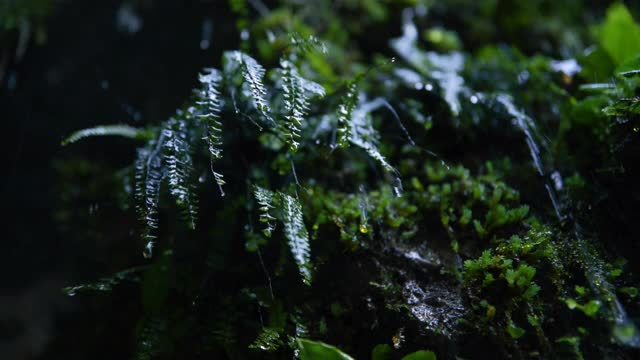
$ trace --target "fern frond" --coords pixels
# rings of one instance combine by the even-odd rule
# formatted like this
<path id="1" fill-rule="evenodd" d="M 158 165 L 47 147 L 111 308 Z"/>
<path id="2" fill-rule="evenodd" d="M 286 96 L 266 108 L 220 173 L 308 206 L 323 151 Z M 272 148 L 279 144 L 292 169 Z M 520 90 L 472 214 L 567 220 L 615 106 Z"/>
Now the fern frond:
<path id="1" fill-rule="evenodd" d="M 223 127 L 220 120 L 221 102 L 221 97 L 219 88 L 222 77 L 218 70 L 214 69 L 205 69 L 205 72 L 199 75 L 199 80 L 201 87 L 196 93 L 197 98 L 196 103 L 200 107 L 201 113 L 197 116 L 206 123 L 207 132 L 204 139 L 207 143 L 210 154 L 213 160 L 218 160 L 222 158 L 222 131 Z"/>
<path id="2" fill-rule="evenodd" d="M 63 292 L 69 296 L 74 296 L 80 293 L 95 292 L 111 292 L 116 286 L 125 281 L 134 281 L 136 282 L 140 280 L 136 274 L 145 268 L 139 267 L 135 267 L 129 269 L 123 270 L 112 275 L 111 276 L 102 278 L 92 283 L 73 286 L 63 288 Z"/>
<path id="3" fill-rule="evenodd" d="M 317 97 L 322 98 L 326 96 L 325 88 L 321 85 L 313 81 L 304 78 L 298 75 L 297 79 L 303 89 L 313 97 Z"/>
<path id="4" fill-rule="evenodd" d="M 158 205 L 159 201 L 161 184 L 165 174 L 163 170 L 160 153 L 163 143 L 164 136 L 161 135 L 157 140 L 151 141 L 144 147 L 138 149 L 134 166 L 135 168 L 135 192 L 136 208 L 140 219 L 145 225 L 142 235 L 142 239 L 146 242 L 145 256 L 149 258 L 152 254 L 153 243 L 156 237 L 155 232 L 158 226 Z"/>
<path id="5" fill-rule="evenodd" d="M 298 200 L 286 194 L 278 192 L 282 202 L 284 233 L 295 261 L 298 266 L 301 275 L 305 284 L 309 285 L 311 281 L 311 272 L 309 236 L 304 224 L 302 208 Z"/>
<path id="6" fill-rule="evenodd" d="M 387 171 L 397 175 L 397 170 L 389 164 L 385 158 L 380 152 L 378 148 L 379 134 L 374 128 L 369 113 L 385 105 L 384 99 L 379 98 L 362 104 L 352 111 L 352 115 L 350 125 L 350 142 L 363 149 Z"/>
<path id="7" fill-rule="evenodd" d="M 284 100 L 286 125 L 285 123 L 285 138 L 289 146 L 290 152 L 296 152 L 298 148 L 301 129 L 309 108 L 308 99 L 297 72 L 293 64 L 287 60 L 281 59 L 280 63 L 282 68 L 281 72 L 282 76 Z"/>
<path id="8" fill-rule="evenodd" d="M 147 129 L 141 129 L 129 126 L 127 125 L 118 124 L 114 125 L 102 125 L 77 131 L 72 134 L 61 142 L 62 147 L 89 137 L 102 136 L 118 136 L 143 140 L 149 138 L 149 133 Z"/>
<path id="9" fill-rule="evenodd" d="M 350 142 L 366 151 L 368 155 L 378 162 L 388 174 L 394 177 L 393 189 L 396 196 L 401 196 L 403 190 L 402 181 L 398 172 L 386 159 L 380 152 L 378 146 L 379 134 L 372 124 L 370 113 L 379 108 L 389 106 L 384 98 L 378 98 L 360 105 L 353 111 L 352 121 L 350 123 Z"/>
<path id="10" fill-rule="evenodd" d="M 200 109 L 200 114 L 197 116 L 206 123 L 206 135 L 204 138 L 208 147 L 211 159 L 211 169 L 214 179 L 224 197 L 224 192 L 222 188 L 225 182 L 221 173 L 214 171 L 213 166 L 214 161 L 222 159 L 223 155 L 222 144 L 223 146 L 222 135 L 223 126 L 220 117 L 222 102 L 221 96 L 219 88 L 223 77 L 217 69 L 205 69 L 205 72 L 199 75 L 199 80 L 201 87 L 196 93 L 196 103 Z"/>
<path id="11" fill-rule="evenodd" d="M 270 209 L 274 208 L 273 202 L 274 200 L 274 194 L 272 191 L 262 188 L 258 186 L 254 186 L 254 195 L 257 201 L 260 206 L 260 222 L 264 224 L 265 227 L 262 231 L 266 237 L 270 237 L 275 227 L 273 224 L 274 217 L 269 213 Z"/>
<path id="12" fill-rule="evenodd" d="M 251 92 L 253 103 L 258 111 L 264 118 L 270 122 L 274 122 L 270 115 L 270 108 L 267 99 L 267 90 L 263 83 L 263 79 L 266 71 L 256 60 L 240 51 L 234 51 L 227 54 L 228 59 L 240 65 L 241 70 L 244 81 L 248 86 Z"/>
<path id="13" fill-rule="evenodd" d="M 439 86 L 442 98 L 447 102 L 451 111 L 454 115 L 458 115 L 461 110 L 460 96 L 469 91 L 464 85 L 464 79 L 458 74 L 463 70 L 464 64 L 464 58 L 460 52 L 453 52 L 449 54 L 439 54 L 435 52 L 426 52 L 418 47 L 418 30 L 413 21 L 413 14 L 412 10 L 408 9 L 403 13 L 403 36 L 391 40 L 391 46 L 402 58 L 416 69 L 423 75 L 431 78 L 437 82 Z"/>
<path id="14" fill-rule="evenodd" d="M 261 330 L 256 339 L 253 343 L 249 345 L 249 348 L 269 352 L 273 352 L 280 348 L 284 343 L 281 338 L 281 332 L 279 329 L 268 327 L 266 327 Z"/>
<path id="15" fill-rule="evenodd" d="M 347 92 L 338 108 L 338 146 L 343 147 L 347 147 L 351 136 L 351 121 L 354 109 L 358 99 L 358 90 L 356 82 L 350 82 L 347 87 Z"/>
<path id="16" fill-rule="evenodd" d="M 194 189 L 194 183 L 192 177 L 193 168 L 190 145 L 187 136 L 187 125 L 185 119 L 170 119 L 163 130 L 163 134 L 166 139 L 164 146 L 165 153 L 164 157 L 167 168 L 167 174 L 169 190 L 174 197 L 178 206 L 182 209 L 184 214 L 187 219 L 187 224 L 191 229 L 195 229 L 197 213 L 197 202 Z"/>
<path id="17" fill-rule="evenodd" d="M 300 34 L 295 32 L 289 34 L 291 46 L 299 53 L 305 53 L 315 51 L 319 51 L 324 54 L 327 54 L 327 49 L 326 44 L 316 37 L 312 35 L 305 37 Z"/>

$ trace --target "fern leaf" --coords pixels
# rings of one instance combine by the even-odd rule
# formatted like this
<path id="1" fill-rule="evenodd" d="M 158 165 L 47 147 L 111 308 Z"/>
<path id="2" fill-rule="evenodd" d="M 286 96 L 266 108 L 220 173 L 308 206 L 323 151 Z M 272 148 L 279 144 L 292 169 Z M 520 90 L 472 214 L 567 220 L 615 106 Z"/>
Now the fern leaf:
<path id="1" fill-rule="evenodd" d="M 352 119 L 350 123 L 350 142 L 363 149 L 387 171 L 396 174 L 397 170 L 390 165 L 378 149 L 379 133 L 374 128 L 369 113 L 385 105 L 384 100 L 380 98 L 360 105 L 352 113 Z"/>
<path id="2" fill-rule="evenodd" d="M 350 82 L 347 87 L 347 92 L 338 108 L 338 146 L 343 147 L 347 147 L 351 136 L 351 121 L 354 109 L 358 99 L 358 90 L 356 82 Z"/>
<path id="3" fill-rule="evenodd" d="M 149 134 L 146 129 L 140 129 L 126 125 L 119 125 L 102 125 L 77 131 L 72 134 L 61 142 L 62 146 L 65 146 L 78 141 L 89 137 L 102 136 L 118 136 L 136 139 L 147 139 Z"/>
<path id="4" fill-rule="evenodd" d="M 291 46 L 300 54 L 316 51 L 320 51 L 321 53 L 326 54 L 327 52 L 327 48 L 324 42 L 312 35 L 305 37 L 300 34 L 295 32 L 289 34 Z"/>
<path id="5" fill-rule="evenodd" d="M 191 229 L 195 229 L 197 213 L 197 202 L 194 191 L 192 177 L 193 167 L 190 146 L 187 137 L 187 126 L 184 119 L 170 119 L 163 130 L 163 134 L 166 139 L 164 146 L 165 153 L 164 157 L 167 168 L 167 174 L 169 190 L 174 197 L 178 206 L 182 209 L 184 214 L 187 219 L 187 224 Z"/>
<path id="6" fill-rule="evenodd" d="M 207 129 L 207 133 L 205 139 L 209 149 L 210 154 L 213 160 L 218 160 L 222 158 L 222 124 L 220 120 L 221 102 L 221 98 L 219 88 L 222 77 L 218 70 L 214 69 L 205 69 L 205 73 L 199 75 L 199 81 L 201 85 L 200 90 L 196 93 L 197 99 L 196 103 L 200 106 L 201 113 L 197 116 L 206 123 Z"/>
<path id="7" fill-rule="evenodd" d="M 270 237 L 275 227 L 273 224 L 274 217 L 269 213 L 270 209 L 273 209 L 274 194 L 272 191 L 262 188 L 258 186 L 254 186 L 254 195 L 257 201 L 260 206 L 260 222 L 264 224 L 265 228 L 263 229 L 263 233 L 266 237 Z"/>
<path id="8" fill-rule="evenodd" d="M 391 40 L 391 46 L 402 58 L 416 69 L 423 75 L 431 78 L 437 82 L 439 86 L 442 98 L 447 102 L 451 111 L 454 115 L 458 115 L 461 110 L 460 96 L 469 91 L 464 85 L 464 79 L 458 74 L 462 71 L 464 64 L 464 58 L 460 52 L 453 52 L 449 54 L 439 54 L 435 52 L 426 52 L 418 48 L 418 30 L 413 21 L 413 11 L 407 8 L 403 14 L 403 36 Z"/>
<path id="9" fill-rule="evenodd" d="M 135 267 L 129 269 L 123 270 L 108 277 L 102 278 L 92 283 L 73 286 L 63 288 L 63 292 L 69 296 L 74 296 L 80 293 L 95 292 L 111 292 L 116 286 L 125 281 L 133 281 L 137 282 L 141 279 L 136 275 L 144 268 L 140 267 Z"/>
<path id="10" fill-rule="evenodd" d="M 205 69 L 204 73 L 199 75 L 199 80 L 201 87 L 196 94 L 197 99 L 196 104 L 200 106 L 200 111 L 199 118 L 203 120 L 206 124 L 206 135 L 204 138 L 208 147 L 212 163 L 211 170 L 215 181 L 218 186 L 223 197 L 225 195 L 222 187 L 225 183 L 222 174 L 213 170 L 213 162 L 222 159 L 223 155 L 222 144 L 222 134 L 223 126 L 220 117 L 222 102 L 219 88 L 222 80 L 222 77 L 219 71 L 215 69 Z"/>
<path id="11" fill-rule="evenodd" d="M 326 92 L 323 86 L 313 81 L 304 78 L 298 75 L 297 79 L 302 89 L 312 96 L 322 98 L 326 96 Z"/>
<path id="12" fill-rule="evenodd" d="M 280 63 L 282 68 L 281 74 L 282 74 L 286 124 L 284 133 L 291 152 L 296 152 L 298 148 L 301 128 L 308 111 L 309 104 L 307 95 L 302 83 L 301 78 L 298 74 L 293 64 L 287 60 L 281 59 Z"/>
<path id="13" fill-rule="evenodd" d="M 309 236 L 304 224 L 302 208 L 299 202 L 294 198 L 286 194 L 278 192 L 282 200 L 283 212 L 284 234 L 288 241 L 289 246 L 295 261 L 298 266 L 301 275 L 305 284 L 309 285 L 311 281 L 311 272 Z"/>
<path id="14" fill-rule="evenodd" d="M 388 174 L 394 177 L 394 182 L 393 189 L 396 196 L 401 196 L 403 190 L 402 181 L 398 172 L 386 159 L 380 152 L 378 146 L 379 134 L 373 126 L 370 115 L 371 112 L 379 108 L 388 106 L 388 103 L 382 98 L 378 98 L 368 102 L 364 103 L 360 105 L 353 111 L 352 118 L 350 125 L 350 142 L 366 151 L 368 155 L 378 162 Z"/>
<path id="15" fill-rule="evenodd" d="M 279 348 L 284 345 L 284 343 L 281 338 L 281 330 L 274 328 L 268 327 L 264 327 L 261 331 L 256 339 L 253 343 L 249 345 L 249 348 L 269 352 L 274 352 Z"/>
<path id="16" fill-rule="evenodd" d="M 253 102 L 257 110 L 264 118 L 270 122 L 274 122 L 270 115 L 270 108 L 267 99 L 267 91 L 263 83 L 263 79 L 265 74 L 265 69 L 253 58 L 239 51 L 233 51 L 227 55 L 227 58 L 239 64 L 241 69 L 244 81 L 248 86 L 251 92 Z"/>
<path id="17" fill-rule="evenodd" d="M 155 232 L 158 226 L 158 205 L 159 201 L 161 184 L 165 174 L 162 168 L 160 152 L 162 145 L 163 138 L 162 134 L 158 140 L 150 141 L 147 146 L 137 150 L 137 157 L 134 165 L 135 169 L 135 197 L 137 205 L 136 207 L 140 219 L 145 225 L 142 235 L 142 239 L 146 242 L 146 249 L 144 253 L 146 257 L 151 257 L 153 245 L 156 237 Z"/>

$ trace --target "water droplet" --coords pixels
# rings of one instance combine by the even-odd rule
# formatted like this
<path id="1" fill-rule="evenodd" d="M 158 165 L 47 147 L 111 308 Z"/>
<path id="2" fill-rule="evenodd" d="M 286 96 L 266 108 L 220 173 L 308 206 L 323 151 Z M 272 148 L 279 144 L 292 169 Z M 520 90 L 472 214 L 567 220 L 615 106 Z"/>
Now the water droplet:
<path id="1" fill-rule="evenodd" d="M 241 39 L 244 40 L 248 40 L 250 35 L 248 30 L 247 29 L 243 29 L 241 32 Z"/>
<path id="2" fill-rule="evenodd" d="M 427 85 L 426 83 L 425 90 L 430 91 L 434 90 L 433 89 L 433 85 L 429 83 Z"/>
<path id="3" fill-rule="evenodd" d="M 390 61 L 392 62 L 390 63 L 394 63 L 396 60 L 395 56 L 394 58 L 393 56 Z"/>
<path id="4" fill-rule="evenodd" d="M 639 132 L 640 130 L 640 128 L 638 127 L 634 127 L 633 130 L 635 132 Z"/>
<path id="5" fill-rule="evenodd" d="M 370 231 L 369 230 L 367 226 L 367 224 L 363 224 L 365 223 L 361 224 L 360 223 L 359 230 L 362 234 L 366 234 Z"/>
<path id="6" fill-rule="evenodd" d="M 414 84 L 416 90 L 422 90 L 424 86 L 422 83 L 418 82 L 416 84 L 415 82 L 415 86 Z"/>
<path id="7" fill-rule="evenodd" d="M 474 95 L 473 94 L 470 98 L 470 102 L 473 104 L 477 104 L 478 102 L 478 97 Z"/>

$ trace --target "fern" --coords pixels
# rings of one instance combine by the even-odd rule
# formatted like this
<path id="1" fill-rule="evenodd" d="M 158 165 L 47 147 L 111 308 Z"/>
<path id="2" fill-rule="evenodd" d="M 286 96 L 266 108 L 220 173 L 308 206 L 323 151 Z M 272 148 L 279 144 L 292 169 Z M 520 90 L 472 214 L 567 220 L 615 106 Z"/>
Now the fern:
<path id="1" fill-rule="evenodd" d="M 385 158 L 380 152 L 378 148 L 379 135 L 373 126 L 369 113 L 381 107 L 385 106 L 385 101 L 381 97 L 372 101 L 359 105 L 352 113 L 352 120 L 350 124 L 350 142 L 363 149 L 387 171 L 397 176 L 397 170 L 387 162 Z"/>
<path id="2" fill-rule="evenodd" d="M 167 174 L 169 190 L 174 197 L 177 204 L 182 210 L 187 220 L 187 224 L 191 229 L 195 229 L 197 213 L 197 201 L 194 192 L 194 185 L 192 179 L 193 165 L 190 150 L 189 140 L 187 137 L 187 125 L 185 119 L 170 119 L 163 130 L 163 134 L 166 139 L 164 146 L 165 153 L 164 156 L 167 169 Z"/>
<path id="3" fill-rule="evenodd" d="M 311 281 L 311 272 L 309 236 L 304 224 L 302 208 L 298 200 L 286 194 L 278 192 L 282 202 L 283 212 L 284 233 L 295 261 L 298 266 L 301 275 L 305 284 L 309 285 Z"/>
<path id="4" fill-rule="evenodd" d="M 222 134 L 223 126 L 220 117 L 222 102 L 221 96 L 219 88 L 222 77 L 219 71 L 215 69 L 205 69 L 204 73 L 199 75 L 199 80 L 201 87 L 196 93 L 196 104 L 200 106 L 201 113 L 198 115 L 206 124 L 206 135 L 204 138 L 208 147 L 211 159 L 211 170 L 215 180 L 220 189 L 221 194 L 224 195 L 222 188 L 225 182 L 221 173 L 216 172 L 213 168 L 213 162 L 222 159 L 223 155 L 222 144 Z"/>
<path id="5" fill-rule="evenodd" d="M 144 223 L 145 227 L 142 234 L 142 238 L 146 243 L 145 256 L 149 258 L 152 254 L 153 245 L 156 237 L 155 232 L 158 225 L 158 205 L 159 201 L 161 184 L 166 172 L 163 171 L 160 153 L 164 136 L 161 135 L 158 140 L 151 141 L 144 147 L 138 149 L 135 164 L 135 197 L 137 205 L 136 207 L 140 220 Z"/>
<path id="6" fill-rule="evenodd" d="M 298 33 L 294 32 L 289 35 L 290 39 L 290 43 L 293 48 L 299 53 L 303 54 L 308 52 L 319 51 L 324 54 L 327 54 L 327 49 L 326 44 L 316 37 L 312 35 L 305 37 Z"/>
<path id="7" fill-rule="evenodd" d="M 267 98 L 267 91 L 263 83 L 263 79 L 265 74 L 265 69 L 253 58 L 239 51 L 225 53 L 226 58 L 232 62 L 237 63 L 240 67 L 245 84 L 247 84 L 250 90 L 253 102 L 259 113 L 269 122 L 274 123 L 274 122 L 270 114 L 271 109 L 270 109 Z M 235 67 L 233 66 L 228 68 L 231 69 Z"/>
<path id="8" fill-rule="evenodd" d="M 218 70 L 214 69 L 205 69 L 205 72 L 199 75 L 199 81 L 201 85 L 201 89 L 196 94 L 197 99 L 196 103 L 202 107 L 200 109 L 202 113 L 198 115 L 206 123 L 207 129 L 207 133 L 205 139 L 207 143 L 210 154 L 213 160 L 218 160 L 222 158 L 222 123 L 220 122 L 221 100 L 219 89 L 222 78 Z"/>
<path id="9" fill-rule="evenodd" d="M 120 136 L 135 139 L 147 139 L 150 133 L 144 129 L 140 129 L 126 125 L 116 124 L 114 125 L 102 125 L 91 128 L 80 130 L 73 133 L 60 143 L 64 146 L 68 145 L 89 137 L 102 136 Z"/>
<path id="10" fill-rule="evenodd" d="M 284 96 L 285 116 L 286 122 L 284 131 L 285 137 L 291 152 L 296 152 L 299 145 L 298 138 L 300 138 L 300 132 L 308 112 L 310 95 L 315 95 L 321 97 L 325 95 L 324 89 L 321 85 L 303 78 L 298 74 L 294 64 L 282 58 L 280 62 L 281 66 L 282 84 Z"/>
<path id="11" fill-rule="evenodd" d="M 111 292 L 116 286 L 125 281 L 132 281 L 137 282 L 141 279 L 136 274 L 145 268 L 142 267 L 136 267 L 120 271 L 108 277 L 102 278 L 92 283 L 73 286 L 63 288 L 63 292 L 69 296 L 74 296 L 80 293 L 95 292 Z"/>
<path id="12" fill-rule="evenodd" d="M 464 64 L 464 58 L 460 52 L 453 52 L 449 54 L 439 54 L 435 52 L 426 52 L 418 48 L 418 30 L 416 26 L 413 22 L 413 15 L 412 11 L 407 9 L 403 15 L 403 36 L 391 40 L 391 47 L 407 62 L 420 72 L 422 75 L 430 77 L 438 83 L 442 97 L 447 103 L 451 111 L 454 115 L 458 115 L 461 110 L 460 96 L 468 92 L 468 90 L 464 85 L 464 79 L 458 74 L 462 71 Z M 413 84 L 420 84 L 425 81 L 420 81 Z"/>
<path id="13" fill-rule="evenodd" d="M 272 233 L 275 228 L 273 224 L 274 217 L 269 213 L 270 209 L 273 209 L 274 194 L 272 191 L 262 188 L 258 186 L 254 186 L 254 195 L 257 201 L 260 206 L 260 222 L 264 224 L 263 234 L 267 237 L 271 237 Z"/>
<path id="14" fill-rule="evenodd" d="M 280 348 L 284 343 L 281 338 L 280 330 L 274 328 L 266 327 L 261 330 L 261 331 L 256 338 L 253 343 L 249 345 L 249 349 L 255 349 L 264 351 L 269 352 L 273 352 Z"/>
<path id="15" fill-rule="evenodd" d="M 349 82 L 347 85 L 347 92 L 338 108 L 338 146 L 343 147 L 347 147 L 351 136 L 351 121 L 354 109 L 358 99 L 358 90 L 356 82 Z"/>

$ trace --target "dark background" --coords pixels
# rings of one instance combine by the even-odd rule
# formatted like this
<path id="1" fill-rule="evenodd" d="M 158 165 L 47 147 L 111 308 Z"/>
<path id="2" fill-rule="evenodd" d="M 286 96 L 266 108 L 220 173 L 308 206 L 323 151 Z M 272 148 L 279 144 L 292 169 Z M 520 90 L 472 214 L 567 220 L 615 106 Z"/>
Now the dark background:
<path id="1" fill-rule="evenodd" d="M 62 293 L 61 288 L 108 275 L 140 260 L 140 245 L 128 229 L 127 210 L 120 209 L 109 194 L 110 185 L 91 180 L 99 167 L 106 174 L 130 163 L 135 151 L 134 143 L 99 139 L 62 148 L 59 141 L 75 130 L 101 124 L 124 123 L 136 126 L 160 121 L 171 115 L 188 97 L 202 67 L 218 65 L 221 53 L 237 44 L 238 36 L 226 1 L 90 1 L 68 0 L 55 2 L 46 24 L 47 41 L 40 45 L 31 43 L 22 59 L 9 61 L 0 89 L 0 105 L 3 129 L 3 162 L 1 179 L 3 232 L 0 255 L 0 359 L 56 358 L 77 359 L 128 357 L 139 305 L 128 301 L 126 294 L 117 292 L 102 299 L 71 299 Z M 101 233 L 94 218 L 110 219 L 102 226 L 112 231 Z M 64 227 L 65 223 L 74 222 L 78 233 L 74 235 Z M 82 165 L 73 170 L 63 168 L 62 161 Z M 121 314 L 104 313 L 107 308 L 118 308 Z M 74 200 L 73 209 L 66 208 L 65 198 Z M 13 51 L 13 44 L 5 45 L 2 52 Z M 94 194 L 78 200 L 81 192 Z M 90 189 L 70 189 L 84 184 Z M 99 324 L 109 323 L 109 328 L 99 328 Z M 104 191 L 98 198 L 89 198 Z M 72 185 L 64 179 L 73 179 Z"/>

